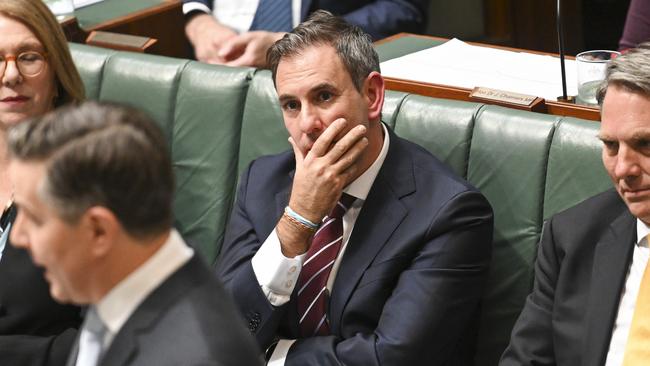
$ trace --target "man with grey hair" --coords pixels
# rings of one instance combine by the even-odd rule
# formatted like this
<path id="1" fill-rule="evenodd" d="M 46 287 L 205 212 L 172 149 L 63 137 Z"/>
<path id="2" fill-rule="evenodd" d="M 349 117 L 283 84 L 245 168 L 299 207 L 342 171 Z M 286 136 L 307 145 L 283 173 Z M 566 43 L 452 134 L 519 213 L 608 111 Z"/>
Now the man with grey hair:
<path id="1" fill-rule="evenodd" d="M 534 288 L 513 330 L 511 341 L 500 362 L 501 366 L 520 365 L 650 365 L 650 267 L 648 267 L 650 222 L 650 44 L 647 43 L 613 60 L 608 67 L 606 79 L 599 92 L 602 119 L 599 136 L 603 143 L 602 161 L 615 187 L 550 218 L 544 227 L 536 263 Z"/>
<path id="2" fill-rule="evenodd" d="M 53 298 L 60 302 L 89 305 L 85 320 L 68 362 L 68 366 L 135 365 L 260 365 L 261 361 L 258 349 L 229 298 L 211 271 L 172 227 L 172 201 L 174 182 L 170 159 L 162 133 L 147 116 L 130 108 L 92 103 L 87 103 L 78 107 L 69 107 L 15 126 L 9 133 L 10 170 L 18 213 L 10 234 L 12 245 L 29 250 L 34 262 L 43 268 Z"/>
<path id="3" fill-rule="evenodd" d="M 271 365 L 417 365 L 470 364 L 472 357 L 472 328 L 486 277 L 492 241 L 492 211 L 484 196 L 421 147 L 400 138 L 380 121 L 384 97 L 384 81 L 379 71 L 379 62 L 369 37 L 360 29 L 321 10 L 272 46 L 268 56 L 292 151 L 255 160 L 243 175 L 217 270 L 262 348 L 266 350 Z"/>

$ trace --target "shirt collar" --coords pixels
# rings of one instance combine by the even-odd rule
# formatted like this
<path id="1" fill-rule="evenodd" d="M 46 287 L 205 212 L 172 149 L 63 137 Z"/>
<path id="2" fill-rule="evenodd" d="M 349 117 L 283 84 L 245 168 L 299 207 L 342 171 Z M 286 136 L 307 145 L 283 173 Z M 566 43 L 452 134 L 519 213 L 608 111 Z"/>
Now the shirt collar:
<path id="1" fill-rule="evenodd" d="M 384 136 L 382 148 L 378 156 L 371 166 L 367 170 L 344 189 L 344 192 L 355 197 L 356 198 L 365 201 L 370 190 L 382 166 L 387 154 L 390 141 L 389 133 L 385 125 L 381 123 L 383 130 L 383 134 Z"/>
<path id="2" fill-rule="evenodd" d="M 650 229 L 644 222 L 637 218 L 636 223 L 637 221 L 637 245 L 639 246 L 648 247 L 648 244 L 646 240 L 644 240 L 650 232 Z"/>
<path id="3" fill-rule="evenodd" d="M 167 240 L 159 250 L 139 267 L 109 291 L 107 295 L 102 298 L 96 306 L 99 317 L 112 334 L 116 334 L 139 305 L 143 302 L 146 297 L 174 272 L 188 261 L 193 255 L 194 251 L 186 245 L 177 230 L 172 230 Z"/>

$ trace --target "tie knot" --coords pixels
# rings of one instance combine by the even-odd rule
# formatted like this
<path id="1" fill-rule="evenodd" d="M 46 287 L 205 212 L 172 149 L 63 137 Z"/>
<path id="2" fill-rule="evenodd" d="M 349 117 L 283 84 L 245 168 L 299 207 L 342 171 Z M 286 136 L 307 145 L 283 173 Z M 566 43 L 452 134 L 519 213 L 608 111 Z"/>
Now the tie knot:
<path id="1" fill-rule="evenodd" d="M 104 323 L 99 316 L 95 307 L 93 306 L 88 309 L 85 319 L 84 326 L 85 329 L 95 336 L 101 339 L 105 334 L 107 329 Z"/>
<path id="2" fill-rule="evenodd" d="M 346 193 L 342 193 L 342 195 L 334 208 L 328 217 L 331 218 L 341 218 L 347 211 L 352 205 L 356 199 L 355 197 L 350 195 Z"/>

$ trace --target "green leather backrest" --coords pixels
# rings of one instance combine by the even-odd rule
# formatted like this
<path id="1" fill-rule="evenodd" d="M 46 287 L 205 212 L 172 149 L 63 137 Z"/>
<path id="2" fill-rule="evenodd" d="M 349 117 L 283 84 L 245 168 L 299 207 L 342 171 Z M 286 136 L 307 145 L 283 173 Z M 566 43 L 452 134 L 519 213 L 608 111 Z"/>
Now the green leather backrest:
<path id="1" fill-rule="evenodd" d="M 479 329 L 479 340 L 476 357 L 480 364 L 494 364 L 507 344 L 512 326 L 521 309 L 532 284 L 533 265 L 542 224 L 542 205 L 544 194 L 544 185 L 548 154 L 558 117 L 489 106 L 478 113 L 472 138 L 468 173 L 468 180 L 483 192 L 493 207 L 495 224 L 492 259 L 487 288 L 484 296 Z"/>
<path id="2" fill-rule="evenodd" d="M 439 99 L 434 99 L 417 95 L 409 95 L 403 102 L 397 115 L 394 131 L 400 136 L 417 143 L 427 149 L 434 155 L 446 163 L 459 175 L 466 178 L 469 158 L 470 146 L 476 115 L 481 108 L 481 104 Z"/>
<path id="3" fill-rule="evenodd" d="M 571 118 L 564 118 L 557 127 L 554 136 L 549 155 L 543 212 L 544 220 L 556 213 L 572 206 L 587 198 L 612 187 L 612 183 L 608 177 L 601 160 L 601 144 L 597 137 L 599 127 L 598 123 Z"/>
<path id="4" fill-rule="evenodd" d="M 283 124 L 282 113 L 278 101 L 278 99 L 269 70 L 259 70 L 255 74 L 248 91 L 241 129 L 241 140 L 239 152 L 238 173 L 243 172 L 250 162 L 259 156 L 273 154 L 289 149 L 288 134 Z"/>
<path id="5" fill-rule="evenodd" d="M 596 138 L 598 123 L 570 118 L 564 118 L 473 103 L 436 99 L 409 94 L 401 104 L 396 116 L 395 133 L 422 145 L 483 192 L 493 206 L 495 217 L 495 226 L 492 261 L 480 316 L 479 331 L 475 360 L 477 365 L 496 365 L 509 340 L 511 329 L 518 316 L 526 297 L 532 288 L 534 263 L 543 220 L 558 212 L 610 187 L 610 183 L 600 161 L 600 143 Z"/>
<path id="6" fill-rule="evenodd" d="M 192 61 L 132 53 L 111 51 L 82 45 L 71 44 L 71 50 L 87 90 L 88 98 L 129 104 L 144 110 L 158 122 L 167 138 L 171 152 L 177 186 L 174 206 L 176 219 L 174 224 L 184 237 L 211 263 L 215 260 L 220 247 L 236 184 L 237 164 L 241 125 L 248 86 L 254 70 L 246 68 L 241 69 L 201 64 Z"/>

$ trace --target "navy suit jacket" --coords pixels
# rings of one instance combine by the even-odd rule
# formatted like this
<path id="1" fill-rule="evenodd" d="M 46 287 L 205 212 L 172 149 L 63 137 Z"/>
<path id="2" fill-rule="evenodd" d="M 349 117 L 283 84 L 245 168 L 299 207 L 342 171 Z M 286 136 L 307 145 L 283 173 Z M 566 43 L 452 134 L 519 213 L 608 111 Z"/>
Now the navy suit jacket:
<path id="1" fill-rule="evenodd" d="M 375 41 L 400 32 L 423 33 L 426 25 L 429 1 L 425 0 L 349 0 L 345 1 L 337 0 L 302 0 L 301 15 L 301 21 L 306 20 L 313 11 L 320 9 L 326 10 L 343 17 L 347 21 L 358 26 L 371 35 Z M 212 9 L 214 0 L 183 0 L 184 3 L 197 2 L 205 5 Z"/>
<path id="2" fill-rule="evenodd" d="M 422 148 L 391 133 L 388 154 L 357 219 L 332 288 L 328 313 L 332 335 L 300 339 L 290 348 L 287 365 L 431 365 L 470 364 L 472 354 L 466 350 L 472 343 L 472 327 L 485 281 L 490 257 L 493 225 L 491 207 L 482 195 Z M 295 162 L 292 151 L 257 159 L 242 176 L 239 191 L 217 268 L 218 274 L 249 322 L 249 328 L 256 336 L 261 347 L 266 350 L 276 338 L 297 338 L 298 332 L 295 292 L 287 304 L 277 307 L 271 305 L 261 290 L 252 268 L 251 259 L 274 228 L 288 202 Z"/>
<path id="3" fill-rule="evenodd" d="M 168 278 L 142 302 L 115 336 L 112 342 L 99 361 L 97 366 L 262 366 L 261 353 L 229 298 L 209 267 L 195 254 L 191 259 Z M 77 341 L 70 355 L 68 366 L 75 366 L 79 346 Z"/>
<path id="4" fill-rule="evenodd" d="M 636 220 L 616 191 L 612 189 L 591 198 L 576 206 L 554 216 L 546 223 L 543 231 L 535 268 L 535 285 L 513 330 L 511 341 L 500 362 L 500 366 L 521 365 L 596 366 L 605 364 L 607 354 L 622 292 L 636 241 Z"/>

